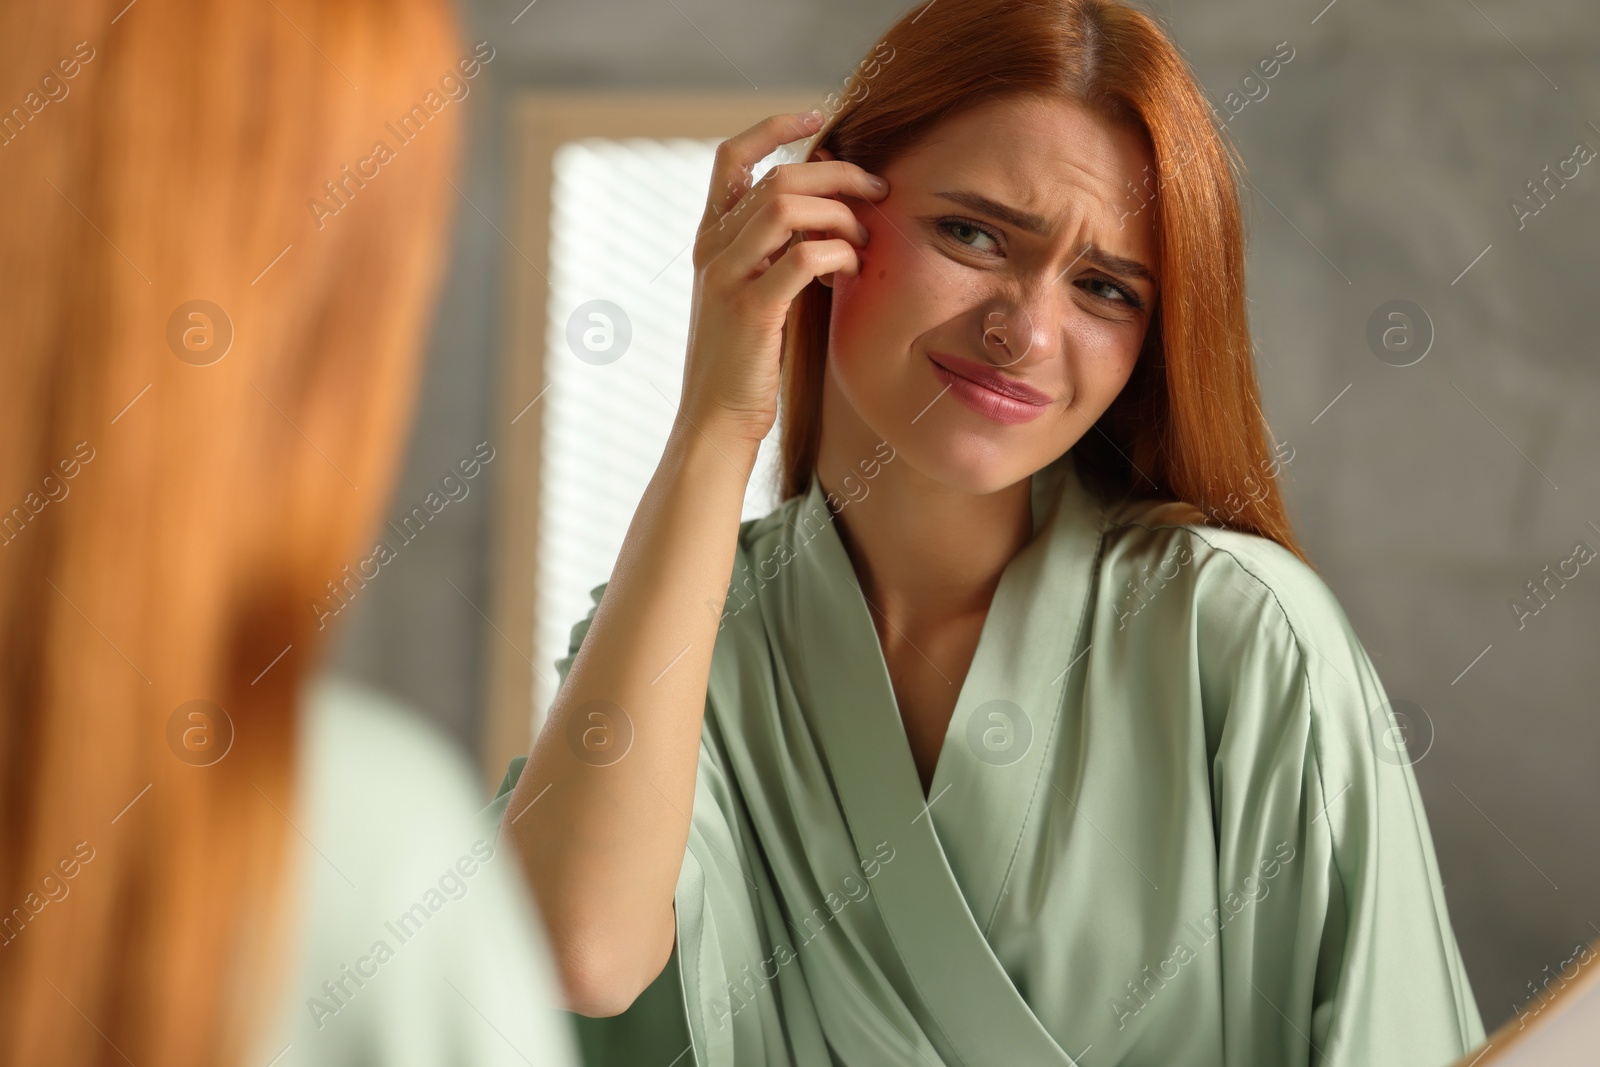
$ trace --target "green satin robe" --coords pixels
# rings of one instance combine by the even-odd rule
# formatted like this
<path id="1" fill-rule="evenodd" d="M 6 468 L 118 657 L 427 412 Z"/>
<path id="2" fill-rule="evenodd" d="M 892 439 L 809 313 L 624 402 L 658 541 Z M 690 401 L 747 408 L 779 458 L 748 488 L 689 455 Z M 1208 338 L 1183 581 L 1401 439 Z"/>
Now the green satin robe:
<path id="1" fill-rule="evenodd" d="M 664 974 L 620 1017 L 578 1021 L 587 1063 L 727 1067 L 894 1064 L 1119 1067 L 1437 1067 L 1485 1038 L 1449 919 L 1421 797 L 1382 684 L 1336 599 L 1316 573 L 1269 539 L 1207 526 L 1191 505 L 1147 501 L 1106 505 L 1083 485 L 1070 453 L 1032 479 L 1035 536 L 1003 571 L 925 797 L 918 779 L 872 620 L 819 485 L 740 528 L 733 587 L 713 655 L 690 835 L 675 895 L 677 944 Z M 501 809 L 523 765 L 517 760 L 500 788 Z M 594 612 L 572 632 L 574 655 Z"/>

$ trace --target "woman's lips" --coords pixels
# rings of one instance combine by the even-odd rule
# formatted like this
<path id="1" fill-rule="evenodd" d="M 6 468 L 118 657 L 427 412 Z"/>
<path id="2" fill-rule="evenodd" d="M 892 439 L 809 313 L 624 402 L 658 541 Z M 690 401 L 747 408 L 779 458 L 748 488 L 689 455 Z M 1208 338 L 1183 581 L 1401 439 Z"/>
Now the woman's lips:
<path id="1" fill-rule="evenodd" d="M 929 353 L 928 358 L 933 365 L 934 373 L 959 400 L 974 411 L 1001 423 L 1014 424 L 1030 421 L 1043 413 L 1051 398 L 1047 394 L 1003 375 L 987 364 L 943 353 Z"/>

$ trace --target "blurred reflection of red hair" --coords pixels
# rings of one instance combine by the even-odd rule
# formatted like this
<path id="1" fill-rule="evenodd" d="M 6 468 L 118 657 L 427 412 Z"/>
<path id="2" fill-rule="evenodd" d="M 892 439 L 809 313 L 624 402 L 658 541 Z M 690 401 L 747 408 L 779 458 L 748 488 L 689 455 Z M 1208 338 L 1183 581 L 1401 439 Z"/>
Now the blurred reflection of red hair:
<path id="1" fill-rule="evenodd" d="M 0 520 L 0 761 L 0 1020 L 0 1063 L 209 1065 L 234 1062 L 278 996 L 289 860 L 300 846 L 294 829 L 295 700 L 322 644 L 311 604 L 365 545 L 384 508 L 416 391 L 420 348 L 444 260 L 459 117 L 443 114 L 403 147 L 384 128 L 422 100 L 465 54 L 447 0 L 274 0 L 270 3 L 54 0 L 1 8 L 0 156 Z M 205 768 L 178 759 L 166 736 L 173 710 L 195 698 L 221 705 L 238 731 L 227 756 Z M 167 341 L 173 311 L 192 299 L 220 306 L 235 332 L 225 357 L 202 367 L 177 357 Z M 383 139 L 396 153 L 370 181 L 345 184 L 345 208 L 319 220 L 308 206 Z M 79 841 L 93 853 L 68 879 L 61 873 Z"/>

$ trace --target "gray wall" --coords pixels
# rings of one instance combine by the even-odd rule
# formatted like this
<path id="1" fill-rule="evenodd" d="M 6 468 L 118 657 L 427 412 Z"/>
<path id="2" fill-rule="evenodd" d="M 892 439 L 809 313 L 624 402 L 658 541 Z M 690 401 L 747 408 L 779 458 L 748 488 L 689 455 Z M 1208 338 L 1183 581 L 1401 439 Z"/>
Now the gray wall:
<path id="1" fill-rule="evenodd" d="M 1297 4 L 1212 1 L 1158 7 L 1216 103 L 1284 39 L 1296 55 L 1228 125 L 1254 182 L 1250 294 L 1267 412 L 1278 437 L 1295 449 L 1285 475 L 1293 514 L 1308 548 L 1376 661 L 1391 696 L 1421 706 L 1412 752 L 1433 738 L 1417 766 L 1455 924 L 1486 1025 L 1493 1030 L 1578 943 L 1600 937 L 1600 722 L 1594 713 L 1600 682 L 1600 567 L 1586 567 L 1520 629 L 1508 601 L 1582 539 L 1600 549 L 1600 445 L 1596 337 L 1600 332 L 1600 207 L 1593 161 L 1520 229 L 1508 202 L 1582 140 L 1600 150 L 1600 17 L 1591 0 L 1429 0 L 1398 6 L 1359 0 Z M 520 87 L 535 86 L 793 87 L 840 83 L 902 6 L 880 0 L 733 3 L 729 0 L 539 0 L 513 23 L 525 0 L 468 0 L 469 40 L 489 39 L 498 53 L 475 90 L 474 132 L 459 202 L 455 260 L 439 314 L 421 409 L 394 510 L 406 511 L 489 431 L 504 244 L 485 216 L 504 229 L 504 101 Z M 427 710 L 469 745 L 474 743 L 486 642 L 500 640 L 472 606 L 487 607 L 488 479 L 481 479 L 359 601 L 343 632 L 336 663 Z M 1424 308 L 1435 332 L 1427 357 L 1407 368 L 1382 363 L 1366 343 L 1368 317 L 1393 298 Z"/>

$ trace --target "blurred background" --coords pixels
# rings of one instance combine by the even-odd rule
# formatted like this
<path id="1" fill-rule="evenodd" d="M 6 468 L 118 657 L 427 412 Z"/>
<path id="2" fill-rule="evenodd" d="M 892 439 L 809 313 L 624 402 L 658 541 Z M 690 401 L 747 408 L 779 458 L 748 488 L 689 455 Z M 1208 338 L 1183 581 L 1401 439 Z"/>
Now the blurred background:
<path id="1" fill-rule="evenodd" d="M 1586 0 L 1420 0 L 1404 5 L 1328 0 L 1146 2 L 1184 50 L 1246 165 L 1250 300 L 1267 417 L 1287 459 L 1281 477 L 1300 538 L 1366 644 L 1407 731 L 1460 945 L 1488 1031 L 1527 1006 L 1578 946 L 1600 938 L 1600 562 L 1600 300 L 1600 10 Z M 477 59 L 469 90 L 396 139 L 457 137 L 462 154 L 445 191 L 452 217 L 416 404 L 379 535 L 388 552 L 355 554 L 307 609 L 328 630 L 330 674 L 366 688 L 346 702 L 386 701 L 437 728 L 407 743 L 441 747 L 477 777 L 448 787 L 486 803 L 512 756 L 524 752 L 554 689 L 554 663 L 610 567 L 670 425 L 678 394 L 692 278 L 689 251 L 717 142 L 774 112 L 827 106 L 905 4 L 883 0 L 455 0 L 461 38 L 438 53 Z M 356 60 L 307 20 L 288 43 L 337 84 Z M 5 101 L 19 100 L 78 35 L 35 42 L 27 69 L 3 70 Z M 91 25 L 96 55 L 114 55 L 119 33 L 161 0 L 136 0 Z M 333 183 L 303 189 L 306 225 L 346 206 Z M 747 518 L 776 502 L 764 457 L 747 497 Z M 397 899 L 412 900 L 436 872 L 425 863 L 400 877 Z M 0 167 L 39 135 L 23 128 L 1 135 Z M 438 856 L 466 855 L 466 837 L 441 835 Z M 365 134 L 328 152 L 354 162 Z"/>
<path id="2" fill-rule="evenodd" d="M 1151 3 L 1191 62 L 1248 167 L 1251 303 L 1268 419 L 1294 453 L 1282 476 L 1297 529 L 1404 710 L 1456 928 L 1486 1027 L 1507 1019 L 1600 925 L 1600 572 L 1573 559 L 1580 542 L 1600 552 L 1600 300 L 1600 209 L 1594 156 L 1600 149 L 1600 11 L 1584 0 L 1426 0 L 1405 4 L 1193 0 Z M 714 142 L 779 109 L 823 106 L 904 6 L 891 0 L 597 0 L 466 0 L 466 36 L 495 46 L 485 92 L 474 95 L 453 260 L 433 336 L 421 407 L 392 512 L 397 523 L 480 440 L 501 449 L 481 482 L 354 602 L 339 640 L 339 666 L 437 716 L 495 779 L 526 732 L 528 684 L 542 709 L 570 626 L 588 611 L 588 589 L 605 579 L 676 402 L 690 270 L 685 244 L 702 207 Z M 567 339 L 597 299 L 632 338 L 602 358 Z M 513 500 L 505 478 L 518 462 L 537 495 Z"/>

